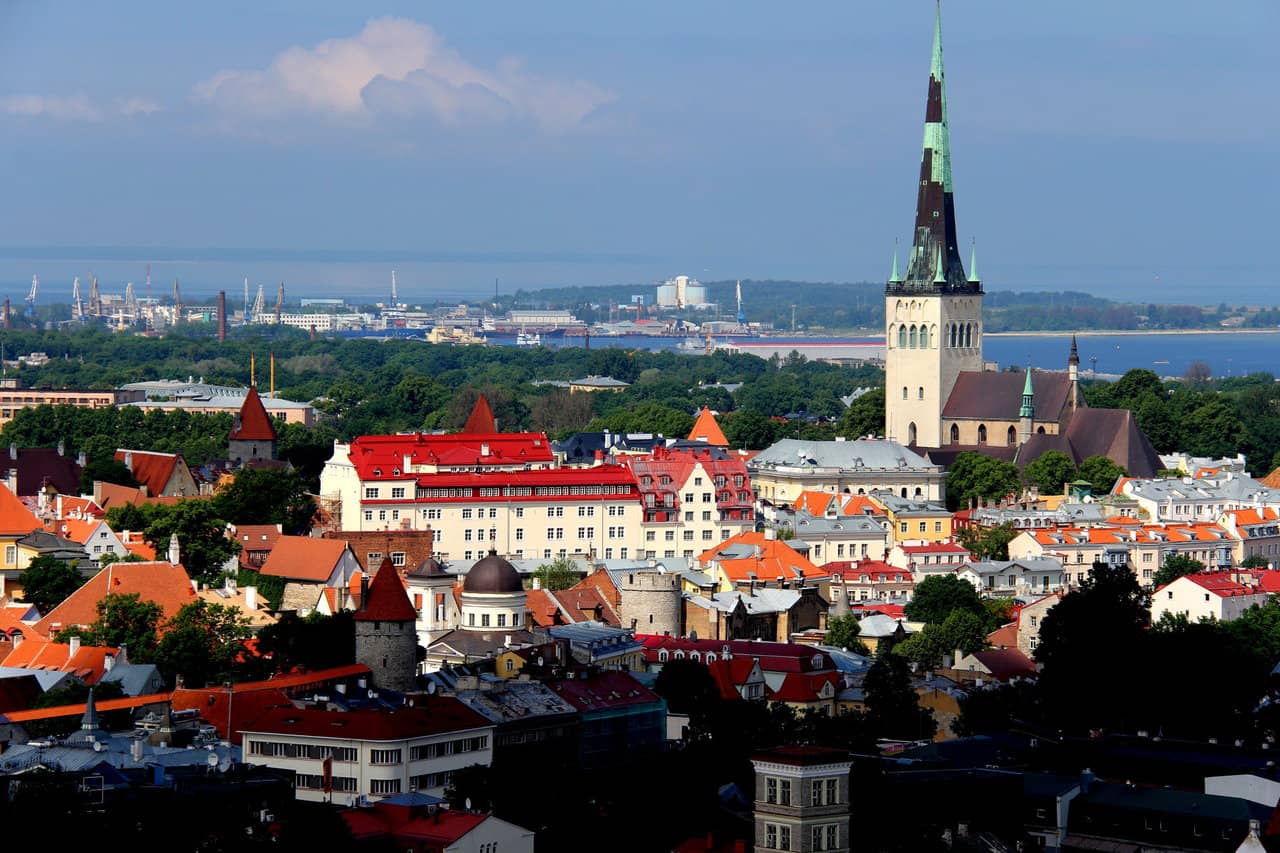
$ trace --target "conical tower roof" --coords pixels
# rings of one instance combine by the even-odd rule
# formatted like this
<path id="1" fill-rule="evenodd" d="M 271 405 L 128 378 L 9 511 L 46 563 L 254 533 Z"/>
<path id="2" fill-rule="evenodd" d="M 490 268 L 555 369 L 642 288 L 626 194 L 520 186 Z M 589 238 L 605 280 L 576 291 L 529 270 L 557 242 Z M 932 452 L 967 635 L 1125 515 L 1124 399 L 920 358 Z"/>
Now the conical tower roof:
<path id="1" fill-rule="evenodd" d="M 477 399 L 472 411 L 461 433 L 472 434 L 493 434 L 497 433 L 496 421 L 491 408 L 486 398 L 481 394 Z"/>
<path id="2" fill-rule="evenodd" d="M 261 441 L 276 441 L 277 435 L 273 423 L 255 387 L 250 386 L 240 410 L 236 417 L 229 435 L 230 440 Z"/>
<path id="3" fill-rule="evenodd" d="M 415 621 L 418 616 L 409 598 L 404 584 L 389 557 L 385 557 L 376 571 L 355 615 L 356 621 Z"/>
<path id="4" fill-rule="evenodd" d="M 715 446 L 728 447 L 729 443 L 709 407 L 704 406 L 701 411 L 688 437 L 689 441 L 699 441 Z"/>
<path id="5" fill-rule="evenodd" d="M 942 44 L 940 3 L 936 13 L 918 194 L 916 222 L 906 276 L 903 282 L 890 282 L 889 289 L 895 291 L 981 293 L 981 282 L 965 274 L 964 265 L 958 249 Z"/>

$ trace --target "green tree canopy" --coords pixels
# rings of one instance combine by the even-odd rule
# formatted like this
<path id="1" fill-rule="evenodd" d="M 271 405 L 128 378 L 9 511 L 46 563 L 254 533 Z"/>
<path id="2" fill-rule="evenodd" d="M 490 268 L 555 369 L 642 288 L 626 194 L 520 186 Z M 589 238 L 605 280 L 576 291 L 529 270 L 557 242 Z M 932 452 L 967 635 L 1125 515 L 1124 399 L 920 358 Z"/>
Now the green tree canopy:
<path id="1" fill-rule="evenodd" d="M 846 614 L 828 618 L 826 636 L 824 641 L 826 645 L 847 649 L 853 653 L 868 654 L 866 647 L 859 639 L 860 629 L 858 620 L 853 614 Z"/>
<path id="2" fill-rule="evenodd" d="M 836 428 L 837 433 L 845 436 L 851 440 L 865 436 L 883 436 L 885 428 L 885 391 L 882 385 L 871 390 L 854 400 L 841 417 Z"/>
<path id="3" fill-rule="evenodd" d="M 542 588 L 554 591 L 569 589 L 581 579 L 581 570 L 573 559 L 566 556 L 560 556 L 549 562 L 539 565 L 533 576 L 539 581 Z"/>
<path id="4" fill-rule="evenodd" d="M 301 475 L 291 470 L 268 468 L 245 468 L 238 472 L 232 481 L 220 489 L 213 499 L 214 516 L 235 524 L 280 524 L 285 535 L 305 535 L 310 531 L 316 506 Z"/>
<path id="5" fill-rule="evenodd" d="M 910 671 L 906 660 L 899 655 L 889 654 L 877 659 L 865 676 L 863 685 L 866 693 L 867 722 L 877 737 L 910 740 L 932 738 L 937 729 L 931 710 L 920 708 L 918 696 L 912 687 Z"/>
<path id="6" fill-rule="evenodd" d="M 947 472 L 946 490 L 948 507 L 954 510 L 968 506 L 971 499 L 980 498 L 990 501 L 1000 499 L 1019 491 L 1021 479 L 1016 464 L 967 451 L 957 455 Z"/>
<path id="7" fill-rule="evenodd" d="M 180 674 L 188 687 L 200 687 L 226 676 L 232 671 L 236 659 L 244 649 L 244 642 L 251 634 L 249 620 L 237 609 L 197 599 L 183 606 L 166 625 L 165 633 L 159 641 L 154 660 L 170 684 Z"/>
<path id="8" fill-rule="evenodd" d="M 67 563 L 47 555 L 42 555 L 32 560 L 22 574 L 22 583 L 25 600 L 35 605 L 42 615 L 46 614 L 83 585 L 84 579 L 77 568 Z"/>
<path id="9" fill-rule="evenodd" d="M 715 683 L 706 666 L 700 662 L 686 659 L 668 660 L 663 666 L 654 683 L 654 690 L 666 700 L 669 709 L 672 713 L 704 716 L 710 712 L 712 705 L 721 701 Z"/>
<path id="10" fill-rule="evenodd" d="M 1100 456 L 1093 456 L 1081 461 L 1078 473 L 1080 478 L 1090 482 L 1094 494 L 1099 495 L 1108 494 L 1120 478 L 1126 476 L 1126 471 L 1108 457 Z"/>
<path id="11" fill-rule="evenodd" d="M 905 605 L 904 612 L 909 620 L 942 624 L 955 610 L 966 611 L 982 618 L 987 613 L 974 586 L 953 574 L 930 575 L 917 584 L 911 601 Z"/>
<path id="12" fill-rule="evenodd" d="M 144 600 L 136 593 L 109 593 L 97 603 L 97 619 L 90 626 L 65 628 L 56 637 L 56 642 L 68 642 L 71 637 L 79 636 L 84 645 L 116 647 L 127 645 L 129 659 L 138 663 L 152 662 L 157 644 L 157 633 L 163 618 L 162 606 L 152 601 Z"/>
<path id="13" fill-rule="evenodd" d="M 1049 450 L 1027 465 L 1023 472 L 1024 482 L 1037 488 L 1042 495 L 1059 495 L 1063 493 L 1064 485 L 1077 477 L 1077 469 L 1071 457 L 1061 451 Z"/>
<path id="14" fill-rule="evenodd" d="M 1201 572 L 1206 568 L 1203 563 L 1185 555 L 1174 554 L 1168 556 L 1155 574 L 1152 581 L 1153 587 L 1158 588 L 1163 586 L 1182 576 Z"/>
<path id="15" fill-rule="evenodd" d="M 1011 523 L 1007 522 L 993 527 L 969 526 L 956 529 L 956 539 L 978 560 L 1009 560 L 1008 544 L 1020 533 Z"/>
<path id="16" fill-rule="evenodd" d="M 111 456 L 88 460 L 82 470 L 79 487 L 82 494 L 93 495 L 94 482 L 98 481 L 130 487 L 135 487 L 139 485 L 129 468 L 122 462 Z"/>

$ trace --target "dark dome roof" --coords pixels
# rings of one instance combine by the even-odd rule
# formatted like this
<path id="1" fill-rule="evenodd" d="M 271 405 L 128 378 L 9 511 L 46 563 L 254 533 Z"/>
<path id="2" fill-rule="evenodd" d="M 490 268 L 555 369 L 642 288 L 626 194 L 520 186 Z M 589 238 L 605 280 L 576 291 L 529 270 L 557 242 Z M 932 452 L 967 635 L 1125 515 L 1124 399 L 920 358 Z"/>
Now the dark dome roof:
<path id="1" fill-rule="evenodd" d="M 428 557 L 419 564 L 409 575 L 413 577 L 443 577 L 448 576 L 441 563 L 432 557 Z"/>
<path id="2" fill-rule="evenodd" d="M 463 592 L 497 594 L 523 592 L 523 585 L 519 575 L 511 563 L 500 557 L 494 551 L 476 563 L 465 576 Z"/>

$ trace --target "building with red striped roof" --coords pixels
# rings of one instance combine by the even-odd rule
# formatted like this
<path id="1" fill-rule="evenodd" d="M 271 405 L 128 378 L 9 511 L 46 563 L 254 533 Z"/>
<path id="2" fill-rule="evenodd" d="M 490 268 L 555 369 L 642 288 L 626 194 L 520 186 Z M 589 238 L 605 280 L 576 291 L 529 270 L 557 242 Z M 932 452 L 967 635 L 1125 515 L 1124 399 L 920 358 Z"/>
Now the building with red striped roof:
<path id="1" fill-rule="evenodd" d="M 228 436 L 228 460 L 234 467 L 264 461 L 276 460 L 277 431 L 254 385 L 250 386 Z"/>
<path id="2" fill-rule="evenodd" d="M 633 473 L 644 501 L 645 538 L 642 557 L 655 558 L 692 557 L 718 543 L 754 528 L 754 498 L 747 466 L 740 459 L 711 450 L 677 450 L 657 447 L 652 453 L 641 456 L 624 456 L 621 460 Z"/>
<path id="3" fill-rule="evenodd" d="M 1265 590 L 1251 584 L 1243 582 L 1232 572 L 1200 572 L 1180 577 L 1156 589 L 1151 597 L 1151 614 L 1153 623 L 1165 616 L 1184 616 L 1193 623 L 1209 617 L 1220 622 L 1237 619 L 1249 608 L 1266 604 L 1271 594 Z"/>

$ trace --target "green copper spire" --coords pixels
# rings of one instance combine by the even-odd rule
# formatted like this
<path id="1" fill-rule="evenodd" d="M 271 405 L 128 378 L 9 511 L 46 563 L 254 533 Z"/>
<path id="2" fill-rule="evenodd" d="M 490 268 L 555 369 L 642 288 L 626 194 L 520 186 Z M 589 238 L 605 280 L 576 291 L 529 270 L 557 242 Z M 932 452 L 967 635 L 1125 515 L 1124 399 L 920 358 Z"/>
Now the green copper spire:
<path id="1" fill-rule="evenodd" d="M 935 268 L 934 283 L 939 284 L 945 283 L 947 279 L 945 257 L 942 247 L 940 246 L 936 253 Z"/>
<path id="2" fill-rule="evenodd" d="M 1022 396 L 1022 403 L 1019 414 L 1021 418 L 1034 418 L 1033 394 L 1031 370 L 1029 366 L 1026 370 L 1024 388 Z"/>
<path id="3" fill-rule="evenodd" d="M 971 255 L 969 267 L 968 282 L 976 282 L 980 281 L 977 271 L 976 252 L 976 240 L 974 240 L 971 245 Z"/>
<path id="4" fill-rule="evenodd" d="M 898 242 L 896 239 L 893 256 L 891 276 L 889 280 L 891 284 L 901 283 L 902 279 L 899 271 L 898 254 Z"/>

